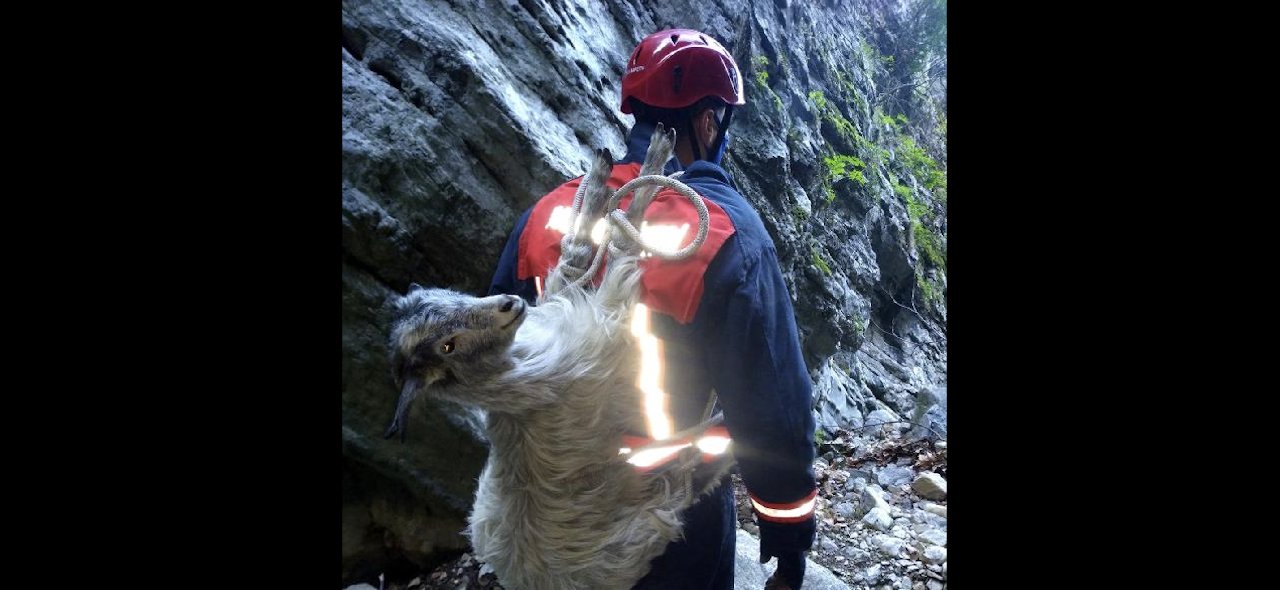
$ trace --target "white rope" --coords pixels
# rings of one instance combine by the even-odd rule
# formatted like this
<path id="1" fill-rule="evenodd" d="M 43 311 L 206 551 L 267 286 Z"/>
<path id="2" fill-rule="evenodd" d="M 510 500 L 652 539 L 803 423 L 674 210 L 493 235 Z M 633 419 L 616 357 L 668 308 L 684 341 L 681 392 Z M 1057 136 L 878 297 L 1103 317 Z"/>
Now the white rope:
<path id="1" fill-rule="evenodd" d="M 585 174 L 579 188 L 575 193 L 567 225 L 569 229 L 562 238 L 561 247 L 562 252 L 568 249 L 570 245 L 574 242 L 577 236 L 577 230 L 576 223 L 581 211 L 584 196 L 587 186 L 587 177 Z"/>
<path id="2" fill-rule="evenodd" d="M 606 251 L 605 245 L 618 252 L 639 249 L 663 259 L 676 261 L 688 258 L 704 243 L 709 229 L 709 214 L 702 197 L 685 184 L 673 178 L 682 174 L 678 172 L 672 176 L 648 175 L 638 177 L 626 183 L 611 195 L 604 210 L 611 210 L 605 217 L 609 222 L 604 228 L 603 240 L 586 272 L 565 286 L 581 286 L 598 272 Z M 680 193 L 691 201 L 698 213 L 699 219 L 698 233 L 690 244 L 674 252 L 667 252 L 646 240 L 628 218 L 627 212 L 617 208 L 618 203 L 628 194 L 641 188 L 655 185 L 659 187 L 668 187 Z M 562 252 L 581 235 L 590 233 L 577 231 L 576 223 L 581 210 L 587 183 L 585 176 L 575 195 L 573 208 L 570 215 L 569 231 L 562 243 Z M 657 190 L 637 192 L 637 200 L 644 201 L 631 205 L 632 218 L 639 217 Z M 615 244 L 612 235 L 614 227 L 618 228 L 624 238 L 624 244 Z"/>

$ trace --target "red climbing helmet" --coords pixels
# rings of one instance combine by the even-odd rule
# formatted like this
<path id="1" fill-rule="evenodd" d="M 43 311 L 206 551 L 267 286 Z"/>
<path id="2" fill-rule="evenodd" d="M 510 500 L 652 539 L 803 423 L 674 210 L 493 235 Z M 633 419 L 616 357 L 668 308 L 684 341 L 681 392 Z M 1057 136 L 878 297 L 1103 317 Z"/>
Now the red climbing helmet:
<path id="1" fill-rule="evenodd" d="M 720 43 L 710 36 L 691 29 L 670 29 L 648 35 L 634 50 L 627 63 L 621 86 L 621 112 L 631 114 L 628 98 L 633 97 L 643 103 L 654 107 L 670 109 L 686 107 L 707 96 L 715 96 L 731 105 L 745 105 L 741 75 L 733 58 Z"/>

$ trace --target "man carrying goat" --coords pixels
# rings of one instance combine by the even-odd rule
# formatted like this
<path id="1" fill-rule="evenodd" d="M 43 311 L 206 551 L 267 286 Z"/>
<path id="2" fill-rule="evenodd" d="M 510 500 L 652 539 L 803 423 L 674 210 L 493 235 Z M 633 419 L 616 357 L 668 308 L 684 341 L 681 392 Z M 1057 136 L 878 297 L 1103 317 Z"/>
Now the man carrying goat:
<path id="1" fill-rule="evenodd" d="M 728 131 L 734 108 L 744 104 L 741 74 L 731 55 L 712 37 L 689 29 L 674 29 L 646 36 L 630 55 L 622 81 L 621 111 L 635 115 L 626 156 L 611 168 L 606 185 L 614 190 L 641 174 L 641 165 L 658 124 L 676 132 L 675 157 L 662 172 L 684 171 L 678 178 L 704 199 L 705 213 L 698 211 L 687 197 L 669 188 L 635 197 L 644 220 L 637 232 L 645 242 L 672 252 L 689 247 L 704 220 L 707 228 L 701 245 L 684 259 L 641 254 L 640 304 L 630 327 L 639 334 L 640 350 L 652 350 L 654 367 L 642 382 L 647 429 L 620 440 L 624 453 L 632 448 L 622 442 L 639 445 L 699 425 L 718 408 L 722 411 L 736 459 L 760 526 L 762 562 L 777 557 L 778 567 L 767 588 L 801 590 L 806 553 L 815 535 L 814 428 L 809 377 L 800 349 L 792 308 L 773 244 L 760 219 L 720 163 L 728 143 Z M 672 541 L 634 588 L 648 590 L 665 589 L 732 590 L 737 514 L 727 475 L 721 484 L 684 512 L 682 537 Z M 602 211 L 583 211 L 582 219 L 573 220 L 575 195 L 582 179 L 575 179 L 550 192 L 520 217 L 502 254 L 489 294 L 513 294 L 535 303 L 560 259 L 562 240 L 568 232 L 593 230 Z M 636 470 L 660 469 L 659 459 L 635 455 L 630 461 Z"/>

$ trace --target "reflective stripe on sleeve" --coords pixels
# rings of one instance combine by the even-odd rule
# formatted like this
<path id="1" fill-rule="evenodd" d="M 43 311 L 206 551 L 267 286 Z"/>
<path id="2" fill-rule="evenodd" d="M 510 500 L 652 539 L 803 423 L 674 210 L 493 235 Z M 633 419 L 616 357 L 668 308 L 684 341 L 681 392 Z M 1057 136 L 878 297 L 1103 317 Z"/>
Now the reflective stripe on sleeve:
<path id="1" fill-rule="evenodd" d="M 774 522 L 785 523 L 793 523 L 805 521 L 812 516 L 816 503 L 817 490 L 815 489 L 807 496 L 799 501 L 787 504 L 782 504 L 763 502 L 751 494 L 750 498 L 754 509 L 762 519 Z"/>

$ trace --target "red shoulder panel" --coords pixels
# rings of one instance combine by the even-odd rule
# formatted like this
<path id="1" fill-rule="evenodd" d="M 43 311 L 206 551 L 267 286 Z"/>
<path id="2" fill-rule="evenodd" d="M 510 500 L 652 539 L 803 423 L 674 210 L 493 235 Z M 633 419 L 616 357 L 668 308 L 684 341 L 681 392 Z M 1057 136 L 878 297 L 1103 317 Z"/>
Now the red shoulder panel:
<path id="1" fill-rule="evenodd" d="M 644 272 L 640 280 L 646 292 L 642 298 L 651 309 L 670 315 L 684 325 L 693 320 L 703 293 L 703 276 L 707 268 L 727 239 L 734 233 L 735 229 L 727 214 L 713 201 L 703 198 L 709 214 L 708 234 L 704 242 L 691 257 L 680 261 L 670 261 L 651 256 L 641 261 L 640 265 Z M 650 225 L 664 225 L 677 228 L 687 227 L 678 246 L 672 246 L 673 250 L 685 247 L 696 238 L 699 223 L 697 211 L 687 198 L 672 189 L 662 189 L 645 211 L 644 221 Z"/>
<path id="2" fill-rule="evenodd" d="M 727 214 L 714 202 L 704 198 L 710 220 L 707 238 L 694 255 L 682 261 L 669 261 L 649 256 L 639 264 L 644 271 L 641 281 L 643 291 L 641 299 L 653 310 L 666 314 L 685 324 L 693 321 L 703 290 L 703 273 L 724 243 L 736 231 Z M 517 278 L 524 280 L 537 276 L 544 279 L 559 261 L 561 240 L 573 202 L 573 196 L 581 182 L 581 176 L 556 188 L 535 205 L 520 237 Z M 680 238 L 678 245 L 673 242 L 666 246 L 675 250 L 687 246 L 696 237 L 698 226 L 697 210 L 685 197 L 670 189 L 662 189 L 646 210 L 644 218 L 648 228 L 641 228 L 645 235 L 663 235 Z M 613 190 L 638 176 L 641 165 L 637 163 L 615 165 L 607 184 Z M 619 207 L 625 209 L 633 198 L 629 195 L 621 200 Z"/>

